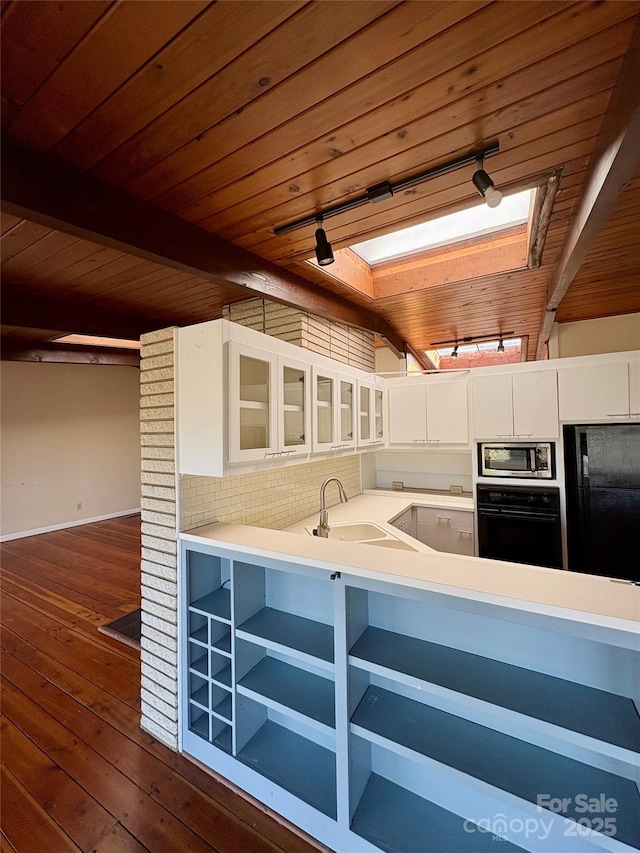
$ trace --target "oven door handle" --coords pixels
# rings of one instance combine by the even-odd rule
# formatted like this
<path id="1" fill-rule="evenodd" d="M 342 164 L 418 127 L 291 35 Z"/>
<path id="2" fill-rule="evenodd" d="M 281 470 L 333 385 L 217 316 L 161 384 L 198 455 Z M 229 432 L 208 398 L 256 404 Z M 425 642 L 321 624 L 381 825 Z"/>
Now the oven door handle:
<path id="1" fill-rule="evenodd" d="M 490 515 L 506 519 L 539 521 L 551 523 L 556 523 L 559 517 L 556 513 L 551 514 L 531 512 L 520 512 L 513 510 L 501 510 L 489 509 L 491 510 L 479 509 L 479 515 Z"/>

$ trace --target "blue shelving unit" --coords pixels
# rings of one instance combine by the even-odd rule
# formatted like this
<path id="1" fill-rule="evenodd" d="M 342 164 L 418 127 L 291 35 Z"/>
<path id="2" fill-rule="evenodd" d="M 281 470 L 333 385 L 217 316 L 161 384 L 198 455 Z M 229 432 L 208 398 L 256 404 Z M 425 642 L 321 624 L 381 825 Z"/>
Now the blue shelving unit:
<path id="1" fill-rule="evenodd" d="M 566 634 L 566 620 L 519 624 L 511 607 L 500 620 L 499 608 L 482 602 L 457 608 L 448 598 L 378 580 L 336 574 L 327 567 L 301 566 L 292 558 L 256 557 L 235 549 L 185 542 L 182 549 L 184 604 L 180 644 L 183 669 L 181 716 L 184 749 L 339 853 L 453 853 L 527 850 L 531 853 L 625 853 L 640 849 L 640 795 L 636 778 L 640 761 L 640 718 L 628 681 L 638 655 L 625 643 L 609 643 L 610 632 L 588 637 Z M 607 831 L 598 819 L 608 815 L 580 810 L 584 799 L 597 803 L 602 795 L 616 804 Z M 550 821 L 548 833 L 528 836 L 520 827 L 540 818 Z M 540 794 L 567 804 L 560 809 L 537 808 Z M 481 822 L 497 819 L 498 831 L 486 831 Z M 558 650 L 553 660 L 542 657 L 538 649 Z"/>

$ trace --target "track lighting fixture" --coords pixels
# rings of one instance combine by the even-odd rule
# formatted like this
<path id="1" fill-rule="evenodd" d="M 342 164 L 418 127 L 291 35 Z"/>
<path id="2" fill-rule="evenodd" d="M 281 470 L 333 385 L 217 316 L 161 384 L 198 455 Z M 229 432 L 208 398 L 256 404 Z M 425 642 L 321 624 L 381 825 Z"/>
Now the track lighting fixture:
<path id="1" fill-rule="evenodd" d="M 315 252 L 318 264 L 324 266 L 334 263 L 334 257 L 332 248 L 322 227 L 323 220 L 321 216 L 316 219 L 317 227 L 315 233 L 315 237 L 316 243 Z"/>
<path id="2" fill-rule="evenodd" d="M 458 344 L 456 343 L 451 353 L 450 357 L 453 358 L 457 358 L 458 356 Z"/>
<path id="3" fill-rule="evenodd" d="M 499 152 L 499 143 L 496 142 L 486 148 L 472 152 L 412 176 L 393 183 L 386 181 L 367 189 L 366 193 L 303 218 L 275 228 L 273 233 L 278 236 L 304 226 L 310 225 L 315 222 L 322 223 L 323 219 L 349 211 L 366 203 L 379 203 L 389 199 L 397 192 L 405 190 L 430 179 L 446 174 L 462 166 L 478 163 L 482 165 L 484 158 Z M 495 188 L 492 195 L 499 200 L 490 204 L 488 195 L 476 184 L 476 175 L 483 174 L 487 182 L 486 187 L 494 186 L 485 171 L 475 173 L 473 178 L 474 182 L 490 206 L 496 206 L 503 196 Z M 320 227 L 316 232 L 316 253 L 317 255 L 319 241 L 324 240 L 330 252 L 331 248 L 323 231 Z M 333 259 L 331 251 L 331 260 L 321 261 L 318 257 L 318 263 L 325 265 L 331 263 Z"/>
<path id="4" fill-rule="evenodd" d="M 444 347 L 454 344 L 455 356 L 452 351 L 452 357 L 457 357 L 458 353 L 457 351 L 460 344 L 463 345 L 476 341 L 493 341 L 497 338 L 499 339 L 498 352 L 504 352 L 504 346 L 503 339 L 512 337 L 515 333 L 512 331 L 499 333 L 471 336 L 467 336 L 459 339 L 435 342 L 430 343 L 429 347 Z"/>
<path id="5" fill-rule="evenodd" d="M 472 175 L 472 181 L 479 192 L 484 198 L 488 207 L 493 208 L 497 207 L 501 202 L 503 197 L 501 192 L 496 189 L 492 180 L 483 167 L 483 157 L 478 157 L 477 162 L 479 169 Z"/>

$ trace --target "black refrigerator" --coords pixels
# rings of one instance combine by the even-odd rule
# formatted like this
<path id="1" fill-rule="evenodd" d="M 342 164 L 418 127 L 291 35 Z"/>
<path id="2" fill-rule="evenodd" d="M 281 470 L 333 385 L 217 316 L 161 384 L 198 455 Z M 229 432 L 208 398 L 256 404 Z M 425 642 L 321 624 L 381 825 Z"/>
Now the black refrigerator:
<path id="1" fill-rule="evenodd" d="M 566 481 L 568 570 L 640 582 L 640 424 L 612 424 L 564 426 L 565 476 Z"/>

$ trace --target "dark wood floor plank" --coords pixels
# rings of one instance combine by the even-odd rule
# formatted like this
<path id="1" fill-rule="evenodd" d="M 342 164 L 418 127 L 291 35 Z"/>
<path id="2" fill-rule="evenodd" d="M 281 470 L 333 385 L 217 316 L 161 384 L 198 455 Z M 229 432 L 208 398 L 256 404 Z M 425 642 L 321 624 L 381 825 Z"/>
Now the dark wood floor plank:
<path id="1" fill-rule="evenodd" d="M 17 853 L 16 849 L 10 842 L 7 838 L 2 829 L 0 829 L 0 853 Z"/>
<path id="2" fill-rule="evenodd" d="M 115 767 L 87 743 L 81 740 L 60 721 L 37 705 L 3 676 L 2 681 L 3 712 L 31 739 L 45 752 L 52 750 L 59 765 L 112 814 L 141 842 L 158 850 L 188 850 L 194 853 L 211 853 L 212 847 L 200 838 L 155 801 L 150 795 L 151 783 L 145 791 L 129 779 L 126 774 Z M 119 765 L 122 761 L 122 756 L 115 751 L 112 758 Z M 66 721 L 74 724 L 74 719 Z"/>
<path id="3" fill-rule="evenodd" d="M 14 657 L 44 678 L 54 684 L 105 722 L 115 727 L 142 748 L 149 752 L 165 764 L 167 771 L 180 774 L 198 791 L 203 792 L 211 801 L 255 826 L 258 831 L 263 831 L 263 827 L 269 827 L 273 819 L 236 793 L 228 786 L 189 761 L 169 750 L 139 727 L 139 713 L 113 695 L 106 695 L 105 691 L 74 671 L 54 660 L 12 632 L 5 630 L 1 639 L 2 647 Z M 286 853 L 308 853 L 309 847 L 307 842 L 297 837 L 293 837 L 287 842 Z"/>
<path id="4" fill-rule="evenodd" d="M 88 744 L 108 762 L 117 756 L 117 768 L 142 790 L 149 791 L 155 801 L 204 838 L 216 836 L 216 849 L 222 853 L 234 853 L 239 849 L 253 849 L 256 833 L 252 828 L 235 824 L 220 806 L 186 780 L 172 772 L 155 756 L 143 752 L 123 734 L 91 712 L 78 715 L 76 700 L 22 665 L 10 656 L 6 656 L 4 666 L 5 677 L 13 683 L 17 681 L 26 688 L 28 695 L 37 695 L 40 706 L 54 718 L 58 717 L 78 740 Z M 278 853 L 277 845 L 268 845 L 263 848 L 273 853 Z"/>
<path id="5" fill-rule="evenodd" d="M 27 815 L 35 808 L 39 819 L 54 834 L 58 823 L 42 804 L 62 809 L 54 794 L 46 803 L 33 778 L 30 782 L 41 803 L 11 771 L 12 766 L 27 781 L 26 757 L 30 751 L 46 762 L 70 781 L 75 796 L 85 796 L 108 814 L 112 823 L 88 849 L 89 853 L 168 853 L 206 851 L 219 853 L 313 853 L 324 848 L 308 840 L 222 780 L 169 749 L 139 727 L 139 653 L 97 632 L 98 625 L 140 605 L 140 518 L 132 515 L 2 544 L 4 601 L 2 610 L 3 706 L 10 730 L 4 741 L 22 743 L 22 750 L 4 770 L 12 777 L 14 802 Z M 0 835 L 0 853 L 41 853 L 28 837 Z M 66 849 L 51 840 L 42 853 L 57 853 Z"/>
<path id="6" fill-rule="evenodd" d="M 89 853 L 149 853 L 149 850 L 138 842 L 121 824 L 116 824 L 90 849 Z"/>
<path id="7" fill-rule="evenodd" d="M 38 804 L 83 851 L 87 851 L 115 825 L 115 820 L 101 805 L 94 800 L 64 771 L 7 719 L 3 719 L 1 725 L 4 760 L 7 769 Z"/>
<path id="8" fill-rule="evenodd" d="M 82 565 L 74 570 L 63 562 L 61 565 L 44 556 L 49 550 L 38 553 L 26 553 L 9 542 L 0 546 L 3 566 L 12 565 L 16 571 L 22 571 L 32 577 L 45 579 L 50 578 L 55 583 L 68 590 L 69 597 L 75 600 L 78 592 L 89 606 L 94 606 L 102 601 L 118 609 L 136 599 L 134 591 L 123 588 L 119 590 L 111 585 L 107 589 L 87 572 L 87 567 Z M 139 602 L 139 589 L 136 595 Z"/>
<path id="9" fill-rule="evenodd" d="M 10 613 L 5 619 L 5 626 L 23 638 L 31 637 L 33 642 L 41 648 L 46 648 L 51 657 L 65 664 L 107 690 L 116 688 L 123 699 L 134 708 L 138 704 L 139 690 L 139 679 L 135 661 L 110 652 L 106 645 L 102 646 L 71 630 L 67 630 L 33 610 L 25 607 L 17 599 L 11 599 Z M 8 596 L 4 603 L 8 610 Z"/>
<path id="10" fill-rule="evenodd" d="M 16 850 L 32 853 L 49 853 L 54 850 L 58 853 L 80 853 L 80 848 L 71 841 L 55 822 L 35 801 L 6 768 L 2 766 L 1 773 L 2 782 L 1 786 L 3 830 Z"/>

